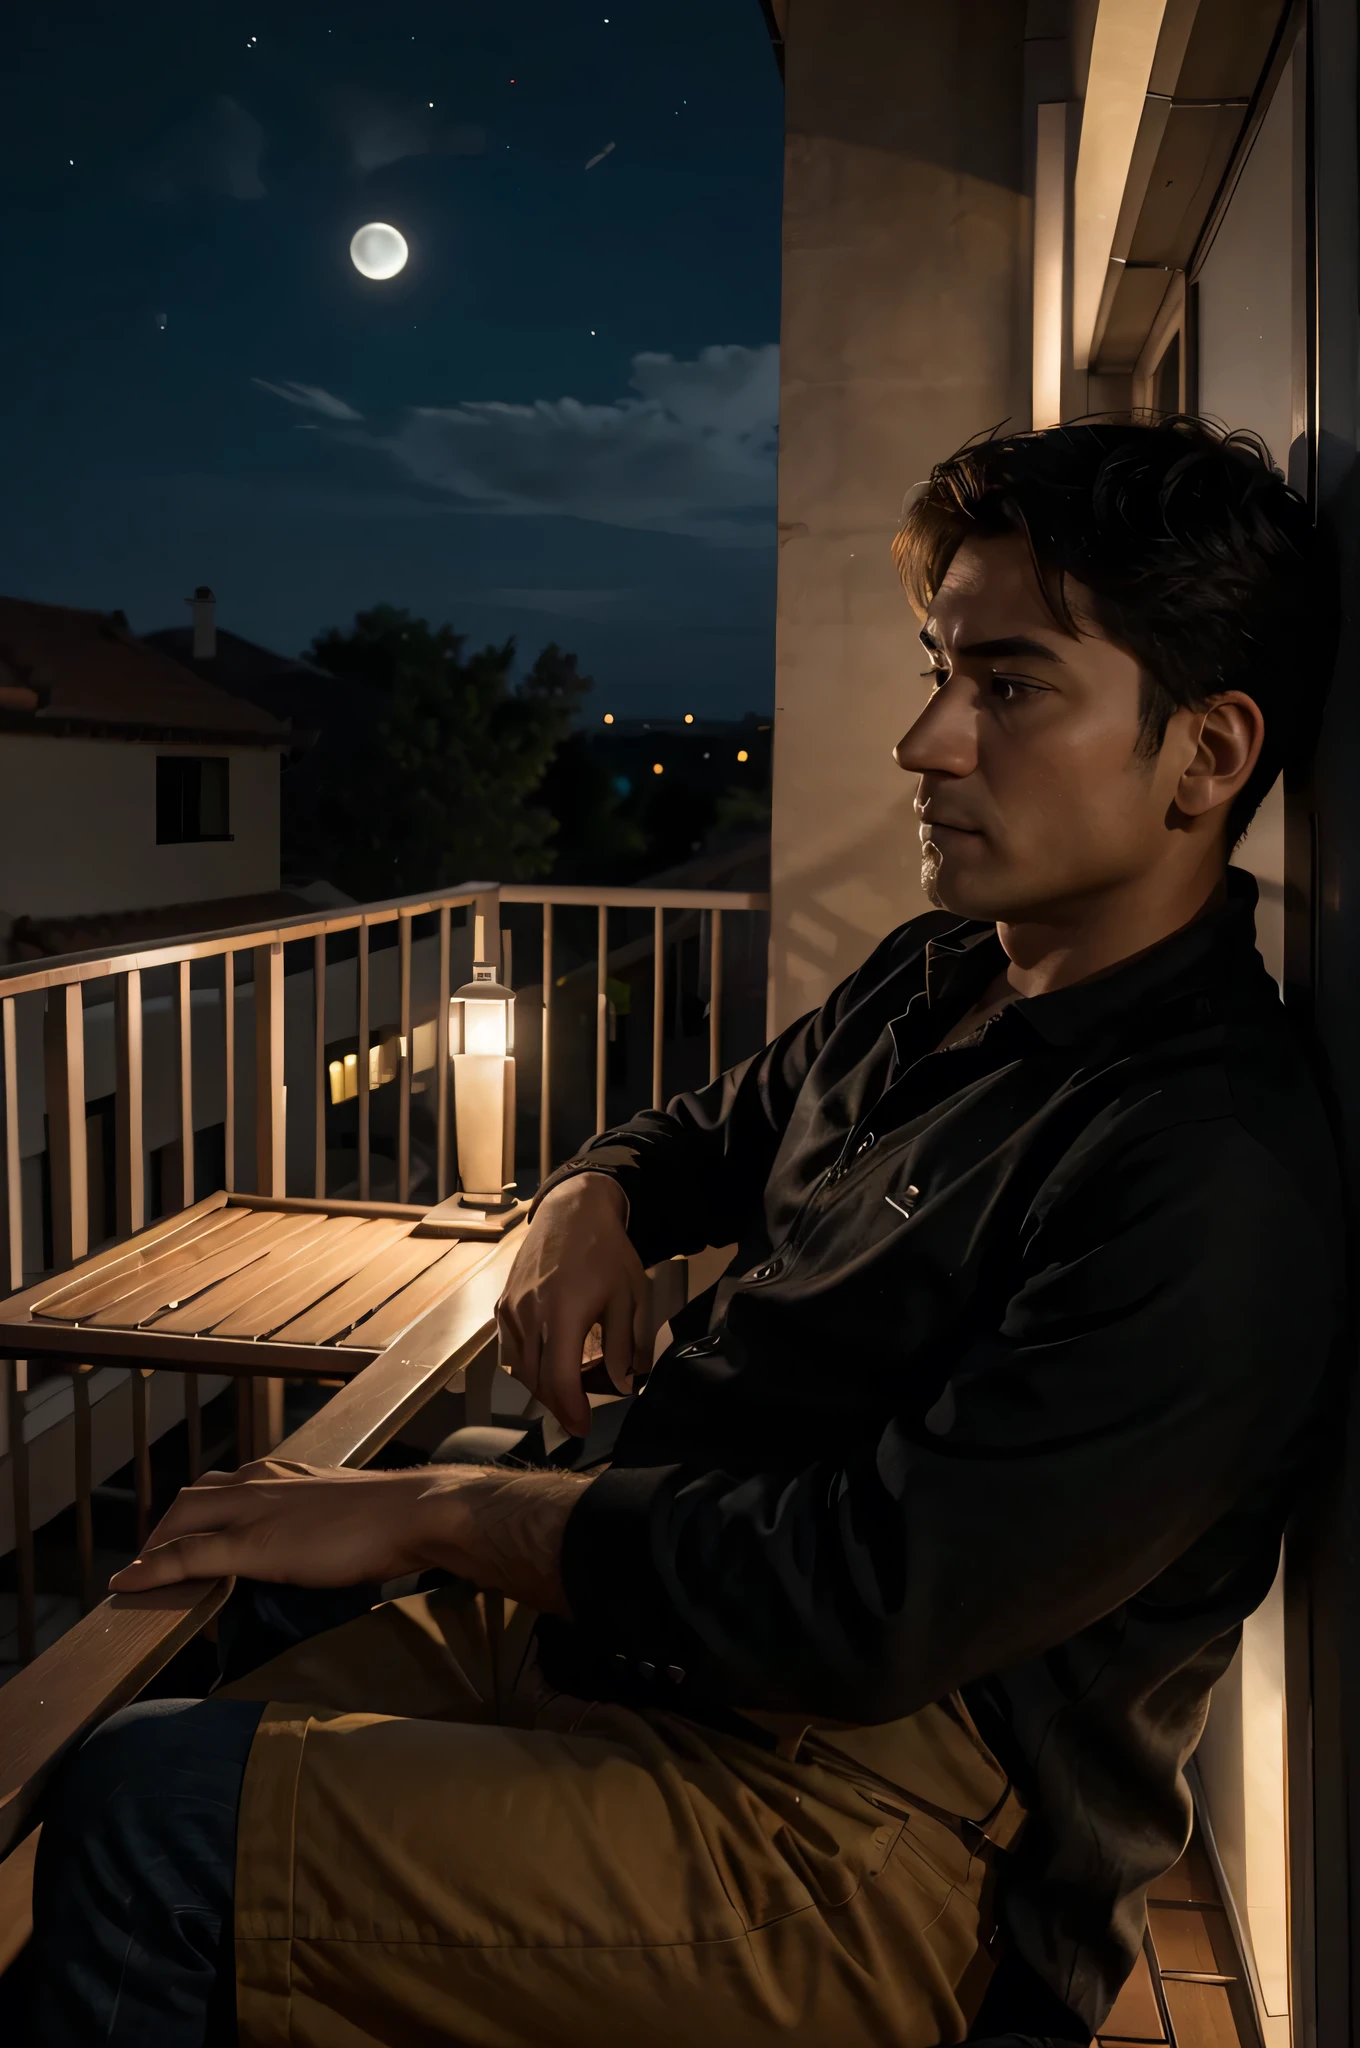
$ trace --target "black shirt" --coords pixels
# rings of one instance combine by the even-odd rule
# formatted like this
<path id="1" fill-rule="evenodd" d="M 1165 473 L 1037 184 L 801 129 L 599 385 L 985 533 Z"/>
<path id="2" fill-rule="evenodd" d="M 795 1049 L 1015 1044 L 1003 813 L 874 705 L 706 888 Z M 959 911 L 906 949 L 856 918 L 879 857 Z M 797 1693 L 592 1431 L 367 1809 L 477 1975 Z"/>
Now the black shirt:
<path id="1" fill-rule="evenodd" d="M 596 1138 L 562 1171 L 604 1170 L 630 1199 L 629 1234 L 645 1263 L 727 1241 L 740 1247 L 724 1279 L 673 1323 L 675 1338 L 627 1417 L 611 1467 L 584 1493 L 567 1526 L 562 1568 L 575 1625 L 550 1631 L 544 1661 L 585 1662 L 680 1710 L 764 1708 L 854 1723 L 886 1722 L 959 1688 L 1031 1807 L 1000 1908 L 1012 1947 L 1089 2026 L 1100 2023 L 1141 1942 L 1144 1886 L 1181 1853 L 1190 1816 L 1182 1768 L 1202 1729 L 1208 1692 L 1274 1575 L 1287 1506 L 1340 1322 L 1343 1266 L 1336 1166 L 1328 1126 L 1294 1032 L 1254 946 L 1255 883 L 1233 870 L 1226 904 L 1131 962 L 1085 983 L 1011 1004 L 973 1040 L 933 1050 L 1006 964 L 994 929 L 932 913 L 893 933 L 823 1006 L 713 1085 Z"/>

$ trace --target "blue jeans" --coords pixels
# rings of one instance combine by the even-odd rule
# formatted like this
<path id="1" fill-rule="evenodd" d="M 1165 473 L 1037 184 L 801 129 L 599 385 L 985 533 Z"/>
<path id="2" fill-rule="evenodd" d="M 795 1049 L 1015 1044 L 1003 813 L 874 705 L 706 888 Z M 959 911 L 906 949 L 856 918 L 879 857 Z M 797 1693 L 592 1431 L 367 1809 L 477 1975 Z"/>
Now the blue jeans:
<path id="1" fill-rule="evenodd" d="M 249 1750 L 264 1708 L 259 1702 L 167 1700 L 133 1705 L 101 1725 L 64 1769 L 45 1813 L 35 1876 L 30 2039 L 44 2048 L 75 2048 L 98 2042 L 113 2048 L 195 2048 L 235 2042 L 233 1907 L 237 1809 Z"/>

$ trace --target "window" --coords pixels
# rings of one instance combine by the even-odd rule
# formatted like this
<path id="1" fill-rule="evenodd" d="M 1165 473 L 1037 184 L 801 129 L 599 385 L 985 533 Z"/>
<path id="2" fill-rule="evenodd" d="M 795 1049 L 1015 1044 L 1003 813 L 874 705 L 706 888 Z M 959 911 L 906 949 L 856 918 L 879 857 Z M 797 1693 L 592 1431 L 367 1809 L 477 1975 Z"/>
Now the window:
<path id="1" fill-rule="evenodd" d="M 174 756 L 157 756 L 156 832 L 157 844 L 167 844 L 230 840 L 229 824 L 229 758 Z"/>

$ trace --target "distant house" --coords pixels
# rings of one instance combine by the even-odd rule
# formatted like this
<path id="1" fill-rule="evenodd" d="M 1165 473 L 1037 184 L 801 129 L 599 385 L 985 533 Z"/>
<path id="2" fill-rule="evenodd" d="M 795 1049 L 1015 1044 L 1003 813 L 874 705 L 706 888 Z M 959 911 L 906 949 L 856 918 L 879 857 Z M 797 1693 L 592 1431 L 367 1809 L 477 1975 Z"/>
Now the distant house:
<path id="1" fill-rule="evenodd" d="M 215 593 L 207 586 L 199 586 L 189 603 L 193 622 L 187 626 L 160 629 L 142 636 L 142 643 L 167 655 L 204 682 L 250 704 L 291 727 L 295 741 L 317 733 L 330 715 L 335 680 L 308 661 L 278 653 L 217 625 Z"/>
<path id="2" fill-rule="evenodd" d="M 180 931 L 267 916 L 280 888 L 280 762 L 293 742 L 288 721 L 194 673 L 133 634 L 124 616 L 4 598 L 0 600 L 0 946 L 19 956 L 72 950 L 139 937 L 143 930 Z"/>
<path id="3" fill-rule="evenodd" d="M 362 788 L 366 747 L 376 707 L 372 692 L 358 682 L 333 676 L 304 659 L 281 655 L 217 624 L 215 592 L 201 585 L 190 600 L 192 625 L 157 630 L 143 637 L 146 644 L 169 656 L 202 681 L 290 726 L 293 745 L 284 762 L 282 864 L 284 876 L 305 882 L 317 881 L 317 814 L 325 790 Z"/>

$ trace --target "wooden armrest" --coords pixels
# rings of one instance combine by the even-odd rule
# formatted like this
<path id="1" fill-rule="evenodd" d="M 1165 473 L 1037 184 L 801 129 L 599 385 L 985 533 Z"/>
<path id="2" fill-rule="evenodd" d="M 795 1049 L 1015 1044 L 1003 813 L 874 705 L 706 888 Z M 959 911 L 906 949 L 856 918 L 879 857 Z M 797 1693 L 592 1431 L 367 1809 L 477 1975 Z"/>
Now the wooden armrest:
<path id="1" fill-rule="evenodd" d="M 188 1582 L 151 1593 L 108 1597 L 0 1690 L 0 1857 L 6 1856 L 30 1829 L 39 1796 L 60 1759 L 102 1720 L 130 1701 L 225 1602 L 231 1581 Z M 495 1333 L 495 1305 L 519 1245 L 512 1236 L 451 1296 L 440 1302 L 271 1454 L 306 1464 L 361 1466 L 395 1435 L 432 1395 L 485 1356 Z"/>

